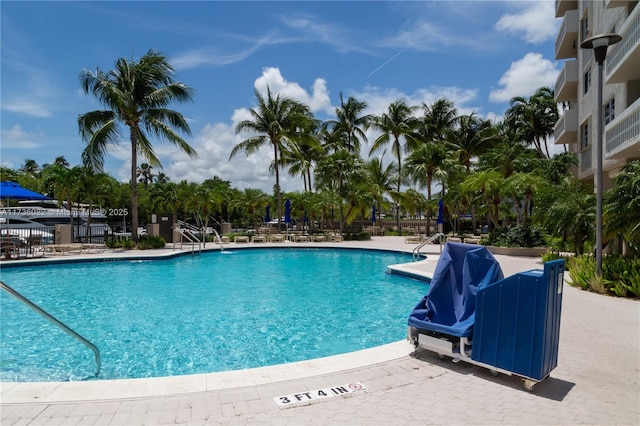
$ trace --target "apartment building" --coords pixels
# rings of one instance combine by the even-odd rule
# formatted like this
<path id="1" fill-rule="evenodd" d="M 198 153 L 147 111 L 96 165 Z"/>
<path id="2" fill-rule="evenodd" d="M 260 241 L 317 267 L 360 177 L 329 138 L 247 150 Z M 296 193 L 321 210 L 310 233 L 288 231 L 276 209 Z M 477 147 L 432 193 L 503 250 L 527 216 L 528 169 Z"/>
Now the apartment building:
<path id="1" fill-rule="evenodd" d="M 604 33 L 618 33 L 622 38 L 621 42 L 609 47 L 604 65 L 603 80 L 602 105 L 604 130 L 603 141 L 603 186 L 605 191 L 612 186 L 613 179 L 622 166 L 635 159 L 640 159 L 640 5 L 638 0 L 555 0 L 555 17 L 563 19 L 555 44 L 555 60 L 565 60 L 555 85 L 555 98 L 562 105 L 563 112 L 555 127 L 555 144 L 567 144 L 569 150 L 577 154 L 580 163 L 576 171 L 578 178 L 595 183 L 597 128 L 597 99 L 598 67 L 591 49 L 580 49 L 581 42 L 592 36 Z"/>

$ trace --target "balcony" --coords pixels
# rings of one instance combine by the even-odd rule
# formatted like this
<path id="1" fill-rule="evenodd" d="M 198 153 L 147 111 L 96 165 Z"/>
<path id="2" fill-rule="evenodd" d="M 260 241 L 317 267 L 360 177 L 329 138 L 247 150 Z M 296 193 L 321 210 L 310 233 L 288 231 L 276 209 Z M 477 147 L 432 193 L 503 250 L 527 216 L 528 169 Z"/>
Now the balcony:
<path id="1" fill-rule="evenodd" d="M 559 145 L 562 144 L 570 144 L 577 143 L 578 127 L 578 109 L 569 109 L 564 111 L 564 113 L 555 124 L 554 131 L 555 144 Z"/>
<path id="2" fill-rule="evenodd" d="M 578 9 L 578 0 L 555 0 L 555 17 L 558 18 L 564 16 L 567 10 L 571 10 Z"/>
<path id="3" fill-rule="evenodd" d="M 593 175 L 593 163 L 592 159 L 593 155 L 593 151 L 590 146 L 579 153 L 579 158 L 580 178 L 584 178 L 588 176 Z"/>
<path id="4" fill-rule="evenodd" d="M 621 41 L 611 47 L 606 59 L 606 81 L 608 84 L 615 83 L 623 83 L 629 80 L 635 80 L 639 78 L 640 74 L 638 71 L 640 68 L 640 7 L 635 7 L 631 14 L 626 20 L 618 32 L 622 37 Z"/>
<path id="5" fill-rule="evenodd" d="M 554 89 L 555 99 L 558 102 L 569 102 L 577 100 L 577 92 L 579 72 L 578 71 L 578 60 L 568 60 L 570 61 L 565 61 L 556 81 Z"/>
<path id="6" fill-rule="evenodd" d="M 613 8 L 622 7 L 626 6 L 634 0 L 605 0 L 605 8 L 609 9 Z M 557 4 L 556 6 L 556 11 L 557 9 Z M 556 17 L 558 17 L 557 14 Z"/>
<path id="7" fill-rule="evenodd" d="M 640 99 L 638 99 L 605 127 L 605 159 L 623 159 L 639 157 L 640 151 Z"/>
<path id="8" fill-rule="evenodd" d="M 577 54 L 578 31 L 579 27 L 578 10 L 570 10 L 565 13 L 555 44 L 555 60 L 576 58 Z"/>

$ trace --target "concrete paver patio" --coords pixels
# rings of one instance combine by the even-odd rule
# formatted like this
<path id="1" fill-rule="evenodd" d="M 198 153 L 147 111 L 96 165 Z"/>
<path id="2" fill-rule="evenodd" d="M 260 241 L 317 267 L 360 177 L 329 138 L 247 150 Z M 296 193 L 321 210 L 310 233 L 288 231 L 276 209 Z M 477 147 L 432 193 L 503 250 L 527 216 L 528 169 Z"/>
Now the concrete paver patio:
<path id="1" fill-rule="evenodd" d="M 414 352 L 408 342 L 402 341 L 367 350 L 311 361 L 249 370 L 168 378 L 58 383 L 1 383 L 1 425 L 82 424 L 137 425 L 178 424 L 380 425 L 463 424 L 547 424 L 562 425 L 585 424 L 640 424 L 640 305 L 638 301 L 613 298 L 586 292 L 565 285 L 564 290 L 558 367 L 530 393 L 524 390 L 521 380 L 513 376 L 492 376 L 488 370 L 462 362 L 454 363 L 425 351 Z M 276 402 L 280 396 L 303 395 L 317 389 L 330 389 L 358 382 L 367 388 L 363 391 L 280 406 Z M 403 237 L 375 237 L 369 242 L 320 243 L 322 247 L 335 246 L 411 250 L 416 244 L 405 244 Z M 538 258 L 519 258 L 497 255 L 505 275 L 542 267 Z M 430 259 L 411 268 L 433 269 L 440 246 L 430 245 L 424 248 Z M 107 252 L 95 256 L 122 257 L 122 253 Z"/>

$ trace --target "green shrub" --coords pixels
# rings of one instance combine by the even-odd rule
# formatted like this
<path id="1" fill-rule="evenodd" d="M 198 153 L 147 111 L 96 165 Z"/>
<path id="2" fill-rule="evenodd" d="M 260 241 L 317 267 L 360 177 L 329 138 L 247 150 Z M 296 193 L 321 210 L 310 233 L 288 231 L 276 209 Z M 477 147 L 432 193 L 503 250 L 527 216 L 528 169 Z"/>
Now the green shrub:
<path id="1" fill-rule="evenodd" d="M 507 226 L 498 228 L 491 232 L 486 241 L 488 245 L 507 247 L 542 247 L 546 245 L 546 242 L 543 234 L 539 229 L 529 226 L 517 225 L 515 226 Z"/>
<path id="2" fill-rule="evenodd" d="M 618 255 L 608 255 L 603 258 L 602 273 L 602 277 L 596 276 L 596 262 L 594 257 L 590 255 L 581 255 L 567 258 L 567 267 L 572 284 L 583 289 L 597 292 L 603 294 L 608 294 L 623 297 L 640 297 L 640 258 L 635 258 L 625 257 Z"/>
<path id="3" fill-rule="evenodd" d="M 544 263 L 550 261 L 559 259 L 564 257 L 559 254 L 558 252 L 552 251 L 547 251 L 546 253 L 541 256 L 542 262 Z"/>
<path id="4" fill-rule="evenodd" d="M 635 258 L 625 257 L 621 255 L 607 255 L 603 260 L 603 276 L 605 276 L 610 284 L 609 290 L 618 296 L 626 297 L 630 294 L 636 297 L 640 297 L 640 258 Z"/>
<path id="5" fill-rule="evenodd" d="M 361 232 L 359 233 L 346 233 L 344 236 L 344 240 L 347 241 L 367 241 L 371 240 L 371 236 L 369 233 Z"/>
<path id="6" fill-rule="evenodd" d="M 108 240 L 106 241 L 105 246 L 112 249 L 117 248 L 131 249 L 135 247 L 135 245 L 133 241 L 129 239 L 123 238 L 113 238 L 115 239 Z"/>
<path id="7" fill-rule="evenodd" d="M 144 235 L 139 238 L 137 245 L 138 249 L 144 250 L 147 249 L 153 249 L 164 248 L 166 244 L 165 240 L 159 236 Z"/>

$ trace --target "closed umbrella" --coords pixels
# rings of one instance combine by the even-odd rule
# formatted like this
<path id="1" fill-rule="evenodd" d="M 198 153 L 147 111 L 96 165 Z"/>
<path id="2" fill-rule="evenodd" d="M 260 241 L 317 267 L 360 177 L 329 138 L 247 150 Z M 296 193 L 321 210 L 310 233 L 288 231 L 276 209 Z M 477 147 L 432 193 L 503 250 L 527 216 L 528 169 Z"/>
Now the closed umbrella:
<path id="1" fill-rule="evenodd" d="M 444 208 L 443 199 L 441 198 L 438 203 L 438 209 L 437 224 L 444 224 Z"/>
<path id="2" fill-rule="evenodd" d="M 438 225 L 438 231 L 439 233 L 443 233 L 444 216 L 444 203 L 442 198 L 441 198 L 438 203 L 438 214 L 436 222 Z"/>
<path id="3" fill-rule="evenodd" d="M 266 211 L 264 219 L 264 222 L 267 223 L 271 222 L 270 211 L 270 205 L 267 205 L 266 207 Z"/>
<path id="4" fill-rule="evenodd" d="M 289 199 L 286 199 L 285 203 L 285 207 L 284 222 L 287 223 L 291 223 L 291 204 Z"/>
<path id="5" fill-rule="evenodd" d="M 286 238 L 288 241 L 288 224 L 291 223 L 291 204 L 289 199 L 286 199 L 285 204 L 284 223 L 285 221 L 286 227 Z"/>
<path id="6" fill-rule="evenodd" d="M 376 219 L 376 207 L 374 203 L 372 206 L 371 220 L 375 225 Z"/>

